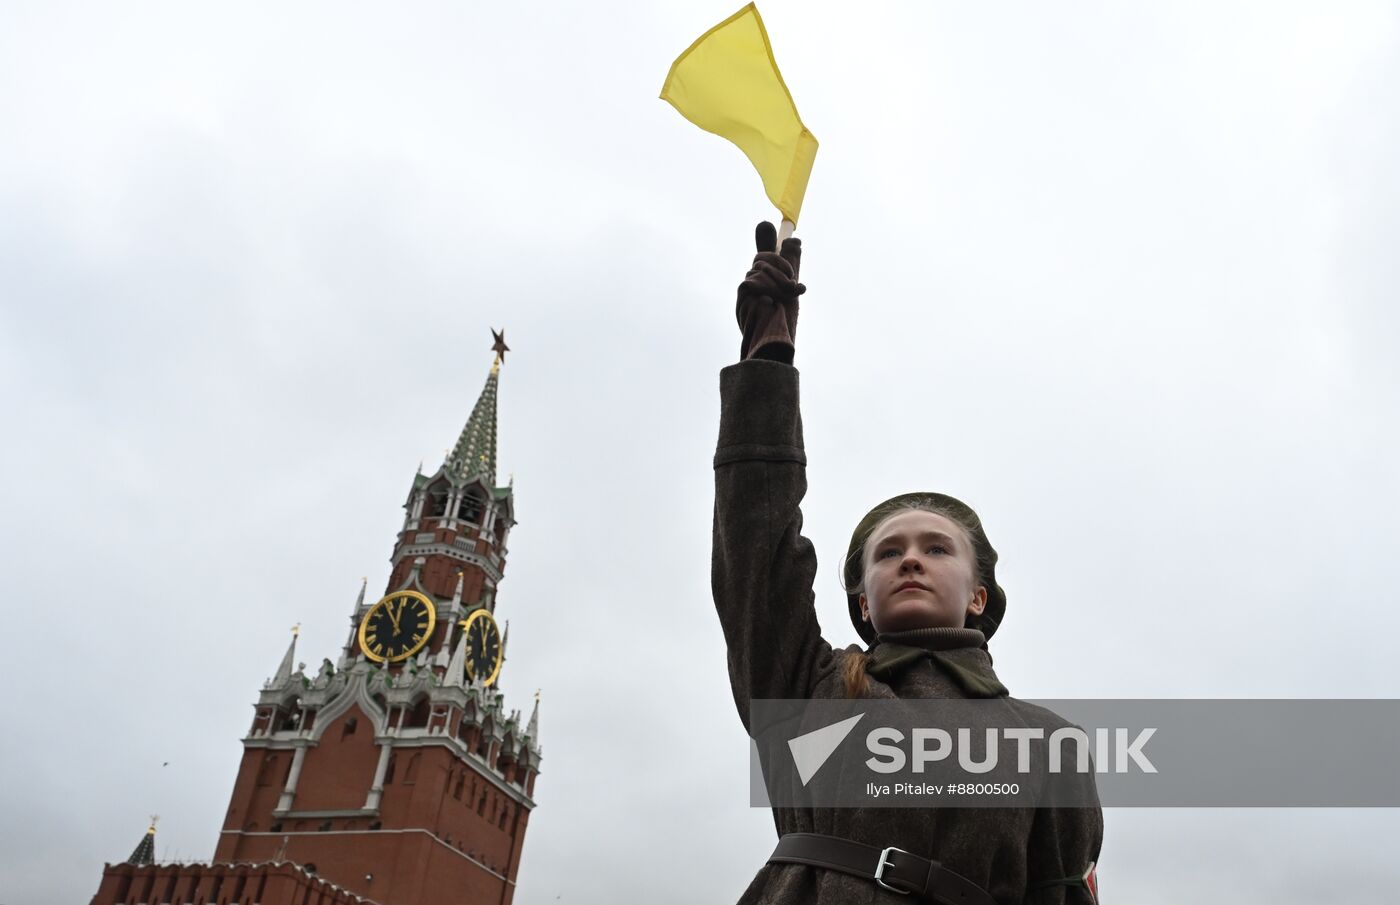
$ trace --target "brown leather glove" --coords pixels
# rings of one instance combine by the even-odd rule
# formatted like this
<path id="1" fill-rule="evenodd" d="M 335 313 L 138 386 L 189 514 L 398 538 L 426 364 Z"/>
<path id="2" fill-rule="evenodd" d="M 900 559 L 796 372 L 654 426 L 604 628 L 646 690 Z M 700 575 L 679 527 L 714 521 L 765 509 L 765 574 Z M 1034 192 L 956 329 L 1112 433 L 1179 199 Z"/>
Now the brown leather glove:
<path id="1" fill-rule="evenodd" d="M 798 314 L 798 298 L 807 288 L 797 280 L 800 267 L 801 240 L 791 236 L 784 240 L 781 252 L 776 252 L 776 230 L 771 222 L 763 221 L 756 228 L 755 235 L 757 251 L 752 267 L 737 290 L 736 317 L 743 335 L 740 359 L 763 358 L 791 364 L 795 348 L 795 332 Z"/>

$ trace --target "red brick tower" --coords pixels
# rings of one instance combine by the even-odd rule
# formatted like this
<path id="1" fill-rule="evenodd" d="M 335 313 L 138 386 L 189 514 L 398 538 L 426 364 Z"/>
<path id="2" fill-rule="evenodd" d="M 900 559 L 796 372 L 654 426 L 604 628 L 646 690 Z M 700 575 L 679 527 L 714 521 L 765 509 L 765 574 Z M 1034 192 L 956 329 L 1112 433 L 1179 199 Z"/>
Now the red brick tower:
<path id="1" fill-rule="evenodd" d="M 506 708 L 498 683 L 508 635 L 495 627 L 496 591 L 504 572 L 507 536 L 514 523 L 512 486 L 496 487 L 496 385 L 506 345 L 497 333 L 496 358 L 478 402 L 446 462 L 432 475 L 416 474 L 405 504 L 406 516 L 391 558 L 392 568 L 384 599 L 366 602 L 364 586 L 355 604 L 348 639 L 336 664 L 326 658 L 313 676 L 295 661 L 295 635 L 276 673 L 261 691 L 214 859 L 208 865 L 109 864 L 94 904 L 190 901 L 284 903 L 369 901 L 385 905 L 423 905 L 458 902 L 510 905 L 540 762 L 537 696 L 528 724 Z"/>

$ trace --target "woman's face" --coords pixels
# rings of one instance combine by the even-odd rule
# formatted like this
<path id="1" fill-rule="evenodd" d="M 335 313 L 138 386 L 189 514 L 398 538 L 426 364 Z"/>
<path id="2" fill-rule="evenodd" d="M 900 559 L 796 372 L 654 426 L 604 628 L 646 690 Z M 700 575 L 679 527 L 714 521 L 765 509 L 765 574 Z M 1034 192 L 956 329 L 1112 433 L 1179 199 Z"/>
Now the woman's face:
<path id="1" fill-rule="evenodd" d="M 986 589 L 978 583 L 974 552 L 963 528 L 945 516 L 922 510 L 901 510 L 875 526 L 864 549 L 863 592 L 859 599 L 862 615 L 881 633 L 932 627 L 962 627 L 968 614 L 980 614 L 986 606 Z"/>

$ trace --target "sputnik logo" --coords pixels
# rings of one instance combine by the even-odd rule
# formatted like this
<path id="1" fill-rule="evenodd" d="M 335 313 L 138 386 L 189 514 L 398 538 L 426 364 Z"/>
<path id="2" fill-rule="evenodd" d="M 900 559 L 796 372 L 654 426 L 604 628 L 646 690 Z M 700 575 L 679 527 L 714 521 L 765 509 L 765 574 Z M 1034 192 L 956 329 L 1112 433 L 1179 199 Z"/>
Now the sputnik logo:
<path id="1" fill-rule="evenodd" d="M 804 788 L 812 778 L 835 751 L 865 714 L 861 713 L 838 722 L 804 734 L 789 740 L 788 744 L 802 784 Z"/>

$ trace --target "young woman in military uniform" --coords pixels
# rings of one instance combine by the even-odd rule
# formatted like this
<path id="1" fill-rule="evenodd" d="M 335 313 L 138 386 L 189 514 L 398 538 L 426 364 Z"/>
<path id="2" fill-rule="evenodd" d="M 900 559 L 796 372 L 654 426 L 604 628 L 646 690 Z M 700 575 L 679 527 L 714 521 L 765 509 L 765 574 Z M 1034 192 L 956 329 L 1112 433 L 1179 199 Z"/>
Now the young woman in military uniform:
<path id="1" fill-rule="evenodd" d="M 869 648 L 834 649 L 822 638 L 814 610 L 815 552 L 801 531 L 800 503 L 807 489 L 796 369 L 792 366 L 799 297 L 800 240 L 787 238 L 778 253 L 774 228 L 765 222 L 757 230 L 758 253 L 738 292 L 737 317 L 742 334 L 740 362 L 721 370 L 721 423 L 714 463 L 716 484 L 711 585 L 726 639 L 731 687 L 746 729 L 751 699 L 816 698 L 1010 698 L 994 673 L 986 644 L 1003 618 L 1007 599 L 995 579 L 996 554 L 973 510 L 952 497 L 934 493 L 905 494 L 879 504 L 860 521 L 852 537 L 843 571 L 853 624 Z M 1094 808 L 774 808 L 780 844 L 741 898 L 741 903 L 859 903 L 920 901 L 962 905 L 1078 905 L 1097 902 L 1095 867 L 1102 839 L 1102 811 Z"/>

